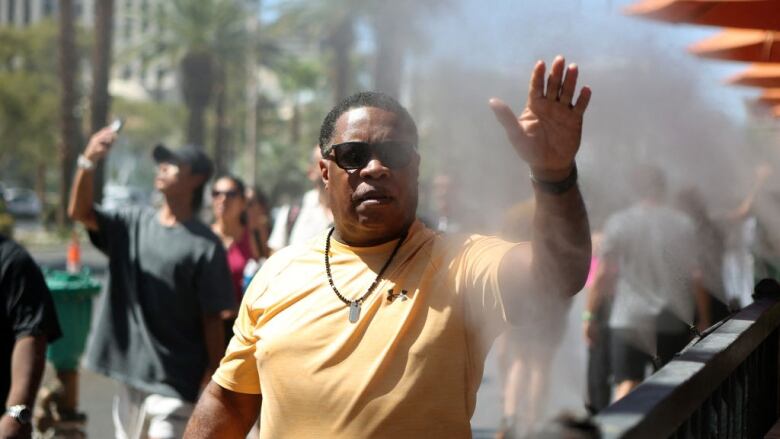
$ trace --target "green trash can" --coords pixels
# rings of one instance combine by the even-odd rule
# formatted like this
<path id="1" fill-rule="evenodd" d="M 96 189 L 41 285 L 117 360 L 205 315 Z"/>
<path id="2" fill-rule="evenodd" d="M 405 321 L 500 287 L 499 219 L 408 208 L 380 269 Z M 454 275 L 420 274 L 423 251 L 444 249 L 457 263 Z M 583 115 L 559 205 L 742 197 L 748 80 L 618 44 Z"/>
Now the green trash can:
<path id="1" fill-rule="evenodd" d="M 80 273 L 73 274 L 59 270 L 43 270 L 47 285 L 51 291 L 62 331 L 62 337 L 47 347 L 47 358 L 58 371 L 77 370 L 81 355 L 83 354 L 91 322 L 92 298 L 100 292 L 101 284 L 92 277 L 87 269 L 83 269 Z"/>

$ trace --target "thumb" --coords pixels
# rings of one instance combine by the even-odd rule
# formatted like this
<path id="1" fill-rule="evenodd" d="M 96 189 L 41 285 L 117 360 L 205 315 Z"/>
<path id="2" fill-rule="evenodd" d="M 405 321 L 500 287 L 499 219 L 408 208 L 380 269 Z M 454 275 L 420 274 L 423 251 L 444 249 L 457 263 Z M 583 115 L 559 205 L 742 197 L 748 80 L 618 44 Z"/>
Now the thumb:
<path id="1" fill-rule="evenodd" d="M 499 123 L 503 126 L 510 141 L 514 145 L 519 145 L 523 139 L 523 135 L 518 124 L 517 117 L 508 105 L 498 98 L 491 98 L 489 101 L 489 105 Z"/>

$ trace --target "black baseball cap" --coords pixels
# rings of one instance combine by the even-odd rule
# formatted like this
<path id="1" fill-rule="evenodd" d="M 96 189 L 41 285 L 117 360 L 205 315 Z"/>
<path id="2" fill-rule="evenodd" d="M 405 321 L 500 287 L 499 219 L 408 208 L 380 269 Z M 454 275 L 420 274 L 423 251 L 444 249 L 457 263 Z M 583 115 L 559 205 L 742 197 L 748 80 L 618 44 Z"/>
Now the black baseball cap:
<path id="1" fill-rule="evenodd" d="M 161 144 L 157 144 L 152 151 L 152 156 L 156 163 L 171 163 L 179 165 L 189 165 L 193 174 L 205 175 L 207 180 L 212 176 L 213 170 L 213 165 L 211 159 L 201 149 L 191 145 L 186 145 L 176 150 L 172 150 Z"/>

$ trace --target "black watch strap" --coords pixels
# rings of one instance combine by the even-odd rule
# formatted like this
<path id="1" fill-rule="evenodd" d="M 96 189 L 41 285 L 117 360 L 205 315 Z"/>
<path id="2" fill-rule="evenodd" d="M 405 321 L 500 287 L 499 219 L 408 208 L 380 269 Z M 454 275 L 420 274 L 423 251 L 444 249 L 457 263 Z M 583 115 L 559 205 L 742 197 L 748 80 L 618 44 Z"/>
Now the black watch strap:
<path id="1" fill-rule="evenodd" d="M 536 178 L 531 174 L 530 178 L 534 186 L 545 192 L 553 194 L 562 194 L 575 186 L 578 180 L 578 172 L 576 163 L 575 162 L 570 173 L 565 179 L 555 182 L 544 181 Z"/>

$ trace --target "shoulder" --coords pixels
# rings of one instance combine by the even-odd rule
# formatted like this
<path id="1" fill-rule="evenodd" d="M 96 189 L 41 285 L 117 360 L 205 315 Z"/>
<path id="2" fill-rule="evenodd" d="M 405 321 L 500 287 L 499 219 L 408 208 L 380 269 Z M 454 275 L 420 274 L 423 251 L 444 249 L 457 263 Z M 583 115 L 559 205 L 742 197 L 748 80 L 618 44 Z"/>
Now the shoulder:
<path id="1" fill-rule="evenodd" d="M 277 281 L 286 276 L 296 276 L 300 275 L 299 267 L 304 266 L 310 266 L 312 258 L 318 257 L 318 252 L 313 248 L 303 244 L 292 245 L 275 252 L 263 263 L 261 268 L 254 277 L 245 294 L 247 303 L 253 303 L 263 296 L 272 284 Z"/>
<path id="2" fill-rule="evenodd" d="M 9 238 L 0 235 L 0 262 L 3 268 L 10 265 L 25 261 L 30 258 L 30 257 L 26 250 L 19 244 Z"/>

